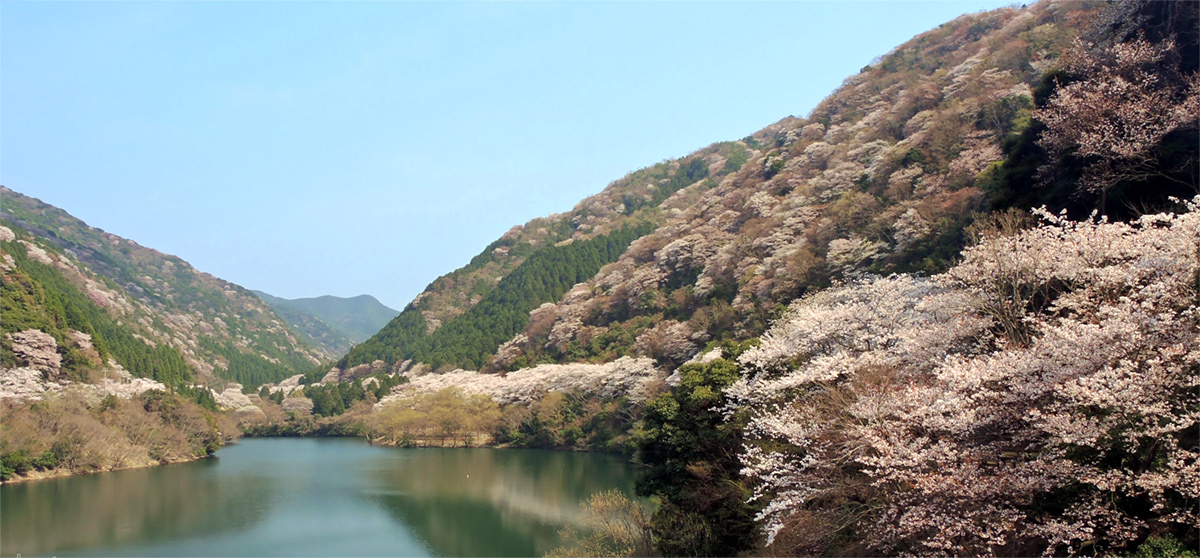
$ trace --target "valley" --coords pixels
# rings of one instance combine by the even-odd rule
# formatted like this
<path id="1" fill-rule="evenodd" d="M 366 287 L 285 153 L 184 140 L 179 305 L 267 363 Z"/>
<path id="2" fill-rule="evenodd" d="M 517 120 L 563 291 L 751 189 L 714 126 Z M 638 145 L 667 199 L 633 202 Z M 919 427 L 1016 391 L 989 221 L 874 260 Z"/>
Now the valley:
<path id="1" fill-rule="evenodd" d="M 514 226 L 396 311 L 372 296 L 283 298 L 214 277 L 179 258 L 95 228 L 46 201 L 0 187 L 0 398 L 4 509 L 28 509 L 30 517 L 78 516 L 39 503 L 51 483 L 104 500 L 117 491 L 135 519 L 160 491 L 182 521 L 123 540 L 107 539 L 105 525 L 80 526 L 81 539 L 51 542 L 6 519 L 3 552 L 153 554 L 195 551 L 186 537 L 209 537 L 217 554 L 479 555 L 494 552 L 450 525 L 465 518 L 505 541 L 497 555 L 1187 555 L 1197 547 L 1200 402 L 1200 12 L 1195 3 L 1045 2 L 961 15 L 877 57 L 803 117 L 788 116 L 760 130 L 628 173 L 568 210 Z M 272 528 L 298 482 L 338 492 L 338 505 L 363 513 L 363 546 L 305 546 Z M 208 487 L 227 474 L 277 507 L 263 509 Z M 40 479 L 155 466 L 165 467 L 56 480 Z M 197 488 L 176 495 L 159 476 Z M 194 510 L 181 503 L 193 493 L 205 494 Z"/>

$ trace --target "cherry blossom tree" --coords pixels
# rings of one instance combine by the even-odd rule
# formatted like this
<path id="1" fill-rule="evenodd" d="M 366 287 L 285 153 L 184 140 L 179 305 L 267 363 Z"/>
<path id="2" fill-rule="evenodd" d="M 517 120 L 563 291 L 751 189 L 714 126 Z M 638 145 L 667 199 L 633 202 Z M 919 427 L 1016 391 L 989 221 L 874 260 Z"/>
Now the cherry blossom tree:
<path id="1" fill-rule="evenodd" d="M 1194 546 L 1200 499 L 1200 451 L 1195 435 L 1200 422 L 1200 222 L 1196 198 L 1185 213 L 1147 215 L 1133 222 L 1073 221 L 1041 211 L 1042 225 L 1014 234 L 988 236 L 964 253 L 963 263 L 930 280 L 907 277 L 871 278 L 801 300 L 740 361 L 748 373 L 725 392 L 736 410 L 751 411 L 743 473 L 756 483 L 755 497 L 767 501 L 760 515 L 770 541 L 787 540 L 792 552 L 820 553 L 855 531 L 878 552 L 911 554 L 1061 554 L 1118 552 L 1150 537 L 1171 534 Z"/>
<path id="2" fill-rule="evenodd" d="M 1034 115 L 1048 127 L 1038 143 L 1052 155 L 1051 168 L 1067 153 L 1086 161 L 1082 187 L 1103 195 L 1114 185 L 1123 181 L 1139 181 L 1154 177 L 1175 181 L 1179 169 L 1162 167 L 1160 147 L 1168 134 L 1183 129 L 1194 129 L 1200 126 L 1200 74 L 1182 75 L 1174 58 L 1175 43 L 1171 38 L 1155 45 L 1140 37 L 1102 50 L 1078 40 L 1069 55 L 1066 71 L 1077 79 L 1058 88 L 1045 107 L 1036 111 Z M 1193 176 L 1186 185 L 1200 193 L 1200 180 Z M 1184 159 L 1183 168 L 1195 167 L 1196 160 Z"/>

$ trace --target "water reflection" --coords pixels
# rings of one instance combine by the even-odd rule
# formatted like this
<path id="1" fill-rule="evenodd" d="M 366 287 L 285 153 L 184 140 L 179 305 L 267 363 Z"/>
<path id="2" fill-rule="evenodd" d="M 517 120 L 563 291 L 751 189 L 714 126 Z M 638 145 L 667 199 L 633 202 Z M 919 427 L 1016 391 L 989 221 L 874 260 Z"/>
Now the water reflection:
<path id="1" fill-rule="evenodd" d="M 220 450 L 218 458 L 193 463 L 0 487 L 0 554 L 11 555 L 222 556 L 417 556 L 428 555 L 489 556 L 538 556 L 561 544 L 556 533 L 565 524 L 580 521 L 578 502 L 594 492 L 616 488 L 632 493 L 632 470 L 615 456 L 524 450 L 378 448 L 353 440 L 258 439 Z"/>
<path id="2" fill-rule="evenodd" d="M 258 502 L 262 501 L 264 487 L 236 478 L 223 478 L 212 473 L 219 465 L 215 458 L 199 462 L 5 486 L 0 494 L 0 553 L 7 556 L 21 553 L 26 556 L 58 551 L 104 547 L 243 529 L 261 520 L 266 511 Z"/>
<path id="3" fill-rule="evenodd" d="M 456 556 L 539 556 L 561 544 L 557 532 L 567 523 L 577 523 L 581 520 L 579 502 L 591 493 L 616 488 L 632 494 L 632 478 L 627 464 L 612 456 L 529 450 L 456 449 L 405 450 L 411 454 L 403 467 L 372 471 L 377 486 L 385 488 L 375 493 L 375 499 L 400 522 L 411 527 L 436 554 Z M 464 533 L 463 524 L 470 524 L 470 532 Z"/>

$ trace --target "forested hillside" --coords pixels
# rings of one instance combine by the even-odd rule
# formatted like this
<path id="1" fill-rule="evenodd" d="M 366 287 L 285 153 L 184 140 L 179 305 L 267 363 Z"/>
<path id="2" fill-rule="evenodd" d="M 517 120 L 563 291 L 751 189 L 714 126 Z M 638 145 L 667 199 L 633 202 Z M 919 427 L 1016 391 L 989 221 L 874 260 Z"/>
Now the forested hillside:
<path id="1" fill-rule="evenodd" d="M 172 386 L 197 381 L 216 383 L 226 379 L 250 385 L 277 380 L 309 369 L 326 356 L 301 341 L 267 305 L 246 289 L 200 272 L 182 260 L 88 226 L 61 210 L 3 187 L 1 191 L 5 236 L 0 243 L 3 259 L 3 319 L 0 357 L 8 368 L 28 359 L 13 351 L 12 336 L 32 329 L 49 334 L 55 341 L 64 374 L 77 381 L 107 366 L 109 357 L 136 376 L 151 378 Z"/>
<path id="2" fill-rule="evenodd" d="M 633 240 L 651 230 L 650 224 L 639 224 L 582 240 L 547 247 L 534 252 L 469 309 L 430 333 L 422 314 L 410 307 L 374 337 L 353 349 L 339 364 L 343 366 L 357 362 L 414 360 L 438 369 L 448 366 L 477 369 L 485 363 L 497 346 L 524 328 L 529 321 L 530 312 L 541 304 L 559 299 L 568 289 L 594 275 L 603 265 L 616 260 Z"/>
<path id="3" fill-rule="evenodd" d="M 306 342 L 321 349 L 328 354 L 343 354 L 353 346 L 354 342 L 346 336 L 345 332 L 339 331 L 316 316 L 303 310 L 288 304 L 288 300 L 272 296 L 267 293 L 258 291 L 252 291 L 275 310 L 278 315 Z"/>
<path id="4" fill-rule="evenodd" d="M 514 420 L 495 427 L 496 439 L 529 441 L 533 432 L 571 448 L 594 438 L 601 427 L 579 418 L 608 401 L 561 378 L 599 369 L 599 386 L 629 380 L 630 363 L 672 374 L 657 390 L 625 393 L 627 439 L 645 468 L 637 489 L 660 503 L 645 527 L 663 555 L 1195 555 L 1200 455 L 1197 379 L 1200 370 L 1200 73 L 1200 2 L 1043 3 L 964 16 L 908 41 L 864 68 L 804 118 L 789 117 L 738 142 L 720 144 L 665 166 L 674 176 L 643 169 L 615 183 L 595 199 L 622 200 L 605 217 L 643 210 L 654 229 L 632 241 L 619 257 L 548 304 L 484 305 L 524 265 L 551 251 L 548 244 L 515 242 L 517 228 L 465 268 L 441 279 L 345 365 L 402 359 L 512 373 L 420 375 L 379 403 L 374 434 L 398 441 L 422 417 L 420 393 L 450 388 L 493 397 Z M 452 292 L 495 317 L 530 308 L 517 333 L 502 343 L 481 335 L 470 354 L 435 357 L 427 340 L 443 330 L 483 332 L 484 317 L 461 311 L 444 320 L 431 311 Z M 473 297 L 459 282 L 508 253 L 520 251 L 522 260 L 491 268 L 497 288 L 482 282 Z M 661 198 L 656 188 L 681 172 L 702 180 Z M 535 381 L 550 392 L 521 409 L 504 394 L 530 392 Z M 542 234 L 555 238 L 548 224 L 568 222 L 555 215 L 538 222 Z M 557 271 L 531 268 L 530 288 Z"/>
<path id="5" fill-rule="evenodd" d="M 530 325 L 497 362 L 504 367 L 542 360 L 611 359 L 608 339 L 623 337 L 629 350 L 678 366 L 713 340 L 758 336 L 781 305 L 807 293 L 868 273 L 944 272 L 969 240 L 965 232 L 980 213 L 1045 204 L 1080 217 L 1095 209 L 1115 219 L 1168 206 L 1167 197 L 1196 195 L 1196 127 L 1188 104 L 1194 91 L 1194 32 L 1187 49 L 1167 42 L 1112 53 L 1112 38 L 1077 39 L 1078 24 L 1095 5 L 1050 4 L 967 16 L 924 34 L 868 66 L 804 118 L 788 118 L 744 140 L 758 155 L 629 249 L 627 253 Z M 1096 139 L 1082 125 L 1108 117 L 1128 120 L 1115 123 L 1137 139 L 1123 142 Z M 1125 90 L 1118 109 L 1115 87 L 1152 72 L 1158 81 L 1140 80 L 1150 91 Z"/>
<path id="6" fill-rule="evenodd" d="M 965 16 L 918 37 L 863 68 L 805 118 L 789 117 L 740 141 L 717 144 L 689 156 L 630 174 L 567 214 L 551 216 L 514 229 L 486 249 L 467 266 L 432 283 L 394 323 L 339 363 L 345 367 L 381 359 L 391 365 L 410 358 L 437 368 L 512 369 L 543 362 L 608 361 L 627 354 L 653 357 L 665 366 L 679 365 L 711 343 L 757 336 L 782 307 L 795 298 L 866 273 L 936 273 L 948 269 L 968 242 L 967 227 L 982 213 L 1044 204 L 1081 216 L 1095 210 L 1116 219 L 1167 206 L 1167 198 L 1195 195 L 1197 130 L 1181 111 L 1196 67 L 1195 32 L 1177 19 L 1142 20 L 1103 10 L 1107 23 L 1095 23 L 1080 37 L 1083 22 L 1096 16 L 1098 4 L 1058 3 Z M 487 298 L 502 278 L 560 239 L 586 237 L 628 221 L 652 223 L 655 229 L 568 293 L 529 307 L 533 314 L 499 328 L 462 313 Z M 505 339 L 483 333 L 467 341 L 473 348 L 457 357 L 429 348 L 427 336 L 457 318 L 456 331 L 505 332 L 516 322 L 519 330 Z M 1114 124 L 1133 139 L 1110 142 L 1079 125 L 1107 117 L 1125 119 Z M 1114 36 L 1127 36 L 1138 28 L 1151 46 L 1113 53 Z M 526 311 L 526 304 L 500 310 L 501 316 Z M 1142 90 L 1118 85 L 1144 83 Z"/>
<path id="7" fill-rule="evenodd" d="M 752 152 L 740 141 L 716 144 L 682 159 L 667 161 L 635 172 L 613 183 L 604 191 L 581 202 L 569 213 L 553 215 L 516 226 L 473 258 L 467 265 L 435 280 L 383 330 L 338 362 L 342 368 L 370 363 L 377 358 L 397 369 L 410 359 L 437 368 L 486 366 L 498 346 L 526 326 L 529 311 L 541 304 L 557 301 L 575 282 L 562 288 L 551 287 L 569 279 L 580 283 L 595 273 L 583 274 L 575 266 L 585 262 L 574 253 L 593 249 L 586 246 L 571 248 L 568 243 L 591 240 L 598 236 L 612 236 L 615 241 L 629 245 L 628 230 L 643 234 L 683 211 L 696 197 L 745 164 Z M 532 255 L 548 249 L 552 252 L 538 258 L 563 258 L 564 268 L 534 261 L 522 273 L 526 283 L 534 279 L 543 285 L 523 294 L 492 295 L 507 276 L 522 267 Z M 471 316 L 459 317 L 491 295 L 494 310 L 507 317 L 503 320 L 487 318 L 488 323 L 476 323 L 486 315 L 478 311 Z M 614 260 L 609 241 L 595 245 L 601 266 Z M 447 341 L 460 338 L 465 332 L 470 349 L 455 356 Z M 457 320 L 456 333 L 436 340 L 431 337 L 443 326 Z M 506 286 L 511 291 L 517 284 L 511 280 Z M 543 278 L 538 270 L 549 273 Z"/>
<path id="8" fill-rule="evenodd" d="M 760 338 L 680 368 L 680 386 L 647 404 L 640 457 L 649 467 L 639 489 L 663 499 L 651 522 L 657 550 L 674 555 L 730 555 L 745 551 L 777 555 L 1196 555 L 1199 451 L 1196 384 L 1200 368 L 1200 171 L 1200 78 L 1197 68 L 1200 3 L 1126 2 L 1106 5 L 1051 3 L 965 16 L 900 47 L 849 81 L 806 120 L 784 121 L 772 129 L 782 164 L 773 176 L 768 155 L 755 193 L 726 192 L 747 202 L 739 213 L 716 203 L 706 210 L 734 223 L 761 224 L 770 239 L 800 224 L 791 246 L 754 243 L 729 280 L 733 311 L 754 301 L 789 301 Z M 729 245 L 704 247 L 720 231 L 696 236 L 685 253 L 705 254 L 699 279 L 738 254 L 744 228 L 735 227 Z M 780 279 L 796 280 L 779 256 L 807 261 L 799 296 L 776 294 Z M 742 322 L 736 337 L 758 335 L 756 322 Z M 687 347 L 689 327 L 664 347 Z M 630 263 L 626 276 L 659 271 Z M 752 522 L 761 538 L 747 537 L 741 526 Z"/>
<path id="9" fill-rule="evenodd" d="M 261 387 L 248 432 L 271 435 L 365 435 L 371 442 L 406 446 L 488 444 L 624 452 L 642 465 L 636 491 L 658 503 L 651 518 L 621 511 L 612 521 L 664 556 L 1003 555 L 1194 556 L 1200 542 L 1200 144 L 1200 2 L 1122 2 L 1046 2 L 963 16 L 910 40 L 860 70 L 805 117 L 788 117 L 740 140 L 722 143 L 629 174 L 571 210 L 516 226 L 461 268 L 437 279 L 389 323 L 326 371 L 273 311 L 246 290 L 194 271 L 185 263 L 91 228 L 44 204 L 5 189 L 0 258 L 4 311 L 0 381 L 40 374 L 48 381 L 92 381 L 118 369 L 161 381 L 178 396 L 151 389 L 136 402 L 58 400 L 94 429 L 136 430 L 139 417 L 159 417 L 179 430 L 140 460 L 211 452 L 216 420 L 193 407 L 213 403 L 189 383 L 226 378 Z M 82 435 L 71 454 L 43 440 L 82 422 L 21 420 L 22 447 L 0 449 L 26 468 L 87 454 Z M 7 406 L 33 418 L 46 406 Z"/>
<path id="10" fill-rule="evenodd" d="M 328 295 L 310 298 L 286 299 L 278 297 L 259 291 L 253 291 L 279 312 L 287 317 L 293 325 L 299 325 L 289 316 L 294 316 L 301 321 L 315 333 L 322 333 L 318 324 L 313 324 L 309 317 L 319 321 L 335 335 L 345 338 L 350 344 L 361 343 L 376 333 L 399 313 L 381 303 L 369 294 L 346 298 Z M 330 351 L 341 356 L 348 347 L 341 351 Z"/>

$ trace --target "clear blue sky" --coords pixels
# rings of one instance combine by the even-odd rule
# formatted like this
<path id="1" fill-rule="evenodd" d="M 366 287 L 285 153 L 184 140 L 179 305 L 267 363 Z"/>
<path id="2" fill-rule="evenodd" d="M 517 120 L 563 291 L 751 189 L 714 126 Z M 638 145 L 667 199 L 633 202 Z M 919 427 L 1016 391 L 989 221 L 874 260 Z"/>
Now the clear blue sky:
<path id="1" fill-rule="evenodd" d="M 5 2 L 0 5 L 0 183 L 64 209 L 95 226 L 189 261 L 200 270 L 283 297 L 371 294 L 399 310 L 436 277 L 460 266 L 514 224 L 569 208 L 628 172 L 717 142 L 741 138 L 788 115 L 804 116 L 848 76 L 909 38 L 965 13 L 1011 4 L 992 1 L 918 2 L 607 2 L 603 3 L 237 2 Z"/>

